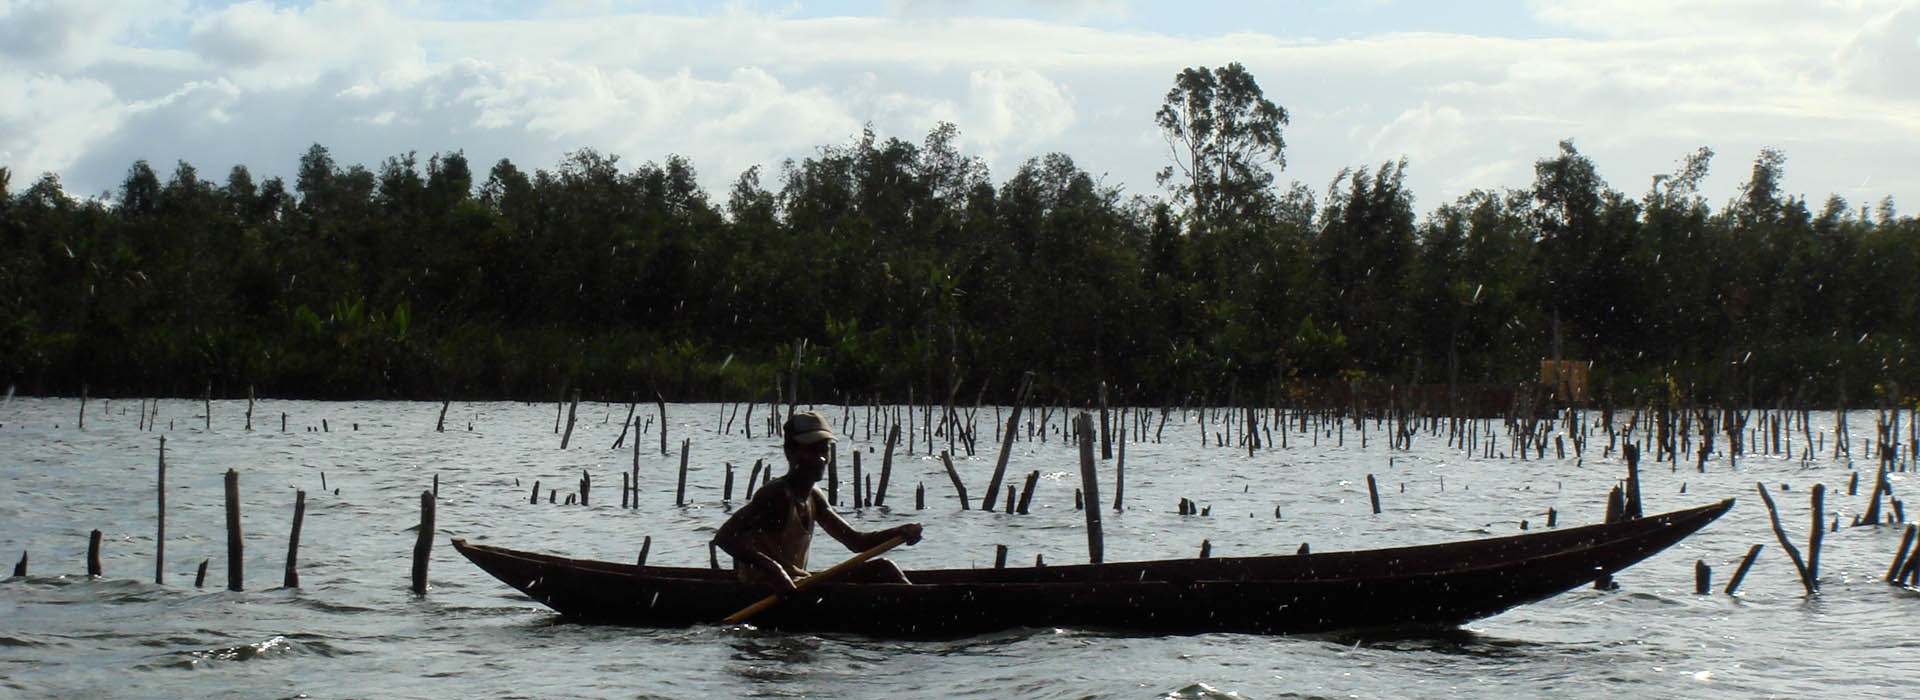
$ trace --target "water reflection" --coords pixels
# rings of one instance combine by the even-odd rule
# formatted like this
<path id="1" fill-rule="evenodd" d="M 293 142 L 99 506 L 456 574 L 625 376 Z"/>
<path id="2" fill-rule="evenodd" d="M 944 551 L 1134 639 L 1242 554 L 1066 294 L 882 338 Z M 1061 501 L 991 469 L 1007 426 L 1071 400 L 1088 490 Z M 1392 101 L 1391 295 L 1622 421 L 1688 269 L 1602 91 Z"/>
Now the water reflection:
<path id="1" fill-rule="evenodd" d="M 729 641 L 731 651 L 726 669 L 729 674 L 759 683 L 788 683 L 808 678 L 820 665 L 822 639 L 811 635 L 798 635 L 740 627 Z"/>

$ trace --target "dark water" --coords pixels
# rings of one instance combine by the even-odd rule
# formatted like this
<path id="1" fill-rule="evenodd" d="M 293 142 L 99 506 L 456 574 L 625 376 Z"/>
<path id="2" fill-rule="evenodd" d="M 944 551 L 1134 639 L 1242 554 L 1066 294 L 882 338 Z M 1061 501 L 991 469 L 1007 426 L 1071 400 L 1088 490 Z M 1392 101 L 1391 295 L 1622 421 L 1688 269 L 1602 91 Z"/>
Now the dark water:
<path id="1" fill-rule="evenodd" d="M 260 401 L 247 432 L 244 401 L 214 402 L 209 433 L 200 401 L 160 401 L 157 426 L 141 430 L 138 401 L 90 401 L 84 430 L 78 430 L 78 400 L 16 398 L 0 407 L 0 565 L 30 551 L 30 577 L 0 579 L 0 697 L 266 697 L 1100 697 L 1145 698 L 1440 697 L 1911 697 L 1920 672 L 1920 595 L 1880 582 L 1899 542 L 1898 528 L 1843 528 L 1828 535 L 1821 563 L 1822 596 L 1806 598 L 1753 493 L 1755 481 L 1770 484 L 1793 534 L 1804 544 L 1810 486 L 1827 484 L 1827 511 L 1849 522 L 1867 497 L 1845 495 L 1854 464 L 1832 455 L 1832 415 L 1816 416 L 1813 431 L 1826 450 L 1811 460 L 1750 456 L 1733 468 L 1721 454 L 1701 474 L 1690 465 L 1643 465 L 1648 513 L 1740 497 L 1735 511 L 1679 546 L 1619 575 L 1619 591 L 1579 590 L 1444 634 L 1400 639 L 1223 635 L 1140 637 L 1071 629 L 1024 629 L 959 640 L 913 641 L 782 633 L 739 627 L 648 630 L 567 624 L 472 567 L 443 544 L 450 537 L 587 557 L 630 561 L 651 534 L 651 563 L 703 565 L 711 532 L 724 517 L 722 463 L 733 462 L 740 490 L 755 459 L 778 460 L 776 441 L 743 437 L 744 415 L 722 436 L 719 405 L 670 405 L 670 456 L 660 455 L 657 426 L 641 437 L 642 511 L 619 508 L 619 475 L 634 459 L 631 449 L 611 450 L 625 406 L 583 405 L 569 450 L 560 450 L 553 405 L 454 404 L 445 434 L 433 431 L 439 404 Z M 1204 447 L 1195 415 L 1174 413 L 1159 441 L 1127 445 L 1127 510 L 1104 517 L 1108 560 L 1192 556 L 1206 539 L 1216 555 L 1328 551 L 1511 534 L 1556 508 L 1561 525 L 1595 522 L 1625 466 L 1591 446 L 1583 458 L 1528 460 L 1467 454 L 1423 433 L 1409 450 L 1388 450 L 1383 431 L 1288 432 L 1286 448 Z M 889 509 L 843 510 L 863 530 L 914 520 L 927 524 L 928 541 L 889 555 L 907 568 L 992 563 L 996 543 L 1010 545 L 1014 561 L 1084 562 L 1084 520 L 1072 507 L 1078 456 L 1058 439 L 1017 445 L 1009 472 L 1016 484 L 1032 469 L 1043 473 L 1031 516 L 959 511 L 943 469 L 920 448 L 897 457 Z M 428 596 L 407 591 L 420 492 L 439 476 L 438 535 Z M 226 592 L 222 473 L 241 473 L 247 591 Z M 1768 546 L 1736 597 L 1693 595 L 1693 561 L 1712 564 L 1717 591 L 1752 543 Z M 169 472 L 165 583 L 154 584 L 155 465 L 163 434 Z M 296 489 L 308 491 L 298 589 L 279 588 Z M 571 494 L 583 469 L 595 477 L 591 507 L 527 503 L 533 480 Z M 977 499 L 993 468 L 991 408 L 984 410 L 980 455 L 955 461 Z M 692 439 L 688 508 L 672 507 L 680 439 Z M 104 578 L 85 577 L 87 533 L 104 531 Z M 872 449 L 862 417 L 841 449 L 844 480 L 852 449 Z M 1854 452 L 1864 456 L 1873 416 L 1853 414 Z M 1366 474 L 1378 476 L 1385 513 L 1369 513 Z M 1208 516 L 1179 515 L 1181 497 L 1211 508 Z M 207 589 L 191 585 L 201 560 L 210 558 Z M 929 508 L 912 510 L 913 487 L 925 483 Z M 1894 473 L 1895 495 L 1911 494 L 1914 480 Z M 823 543 L 816 563 L 845 556 Z M 1111 463 L 1102 496 L 1112 499 Z"/>

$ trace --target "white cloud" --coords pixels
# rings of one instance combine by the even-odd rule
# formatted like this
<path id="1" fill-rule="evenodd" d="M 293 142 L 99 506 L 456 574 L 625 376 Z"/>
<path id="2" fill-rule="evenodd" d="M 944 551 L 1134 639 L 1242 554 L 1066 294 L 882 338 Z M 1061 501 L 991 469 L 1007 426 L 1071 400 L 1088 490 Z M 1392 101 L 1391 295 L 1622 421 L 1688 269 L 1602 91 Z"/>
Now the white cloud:
<path id="1" fill-rule="evenodd" d="M 1874 0 L 1750 3 L 1692 0 L 1648 5 L 1617 0 L 1543 0 L 1533 5 L 1542 21 L 1571 32 L 1534 40 L 1407 32 L 1335 39 L 1253 31 L 1222 18 L 1218 35 L 1176 36 L 1086 24 L 1125 16 L 1122 4 L 1068 0 L 1034 6 L 906 4 L 869 17 L 800 17 L 783 7 L 761 13 L 736 4 L 709 16 L 616 14 L 599 7 L 554 8 L 515 19 L 479 19 L 423 1 L 329 0 L 294 7 L 250 2 L 194 11 L 127 3 L 76 5 L 0 0 L 0 158 L 17 172 L 59 171 L 76 192 L 115 187 L 133 159 L 188 159 L 208 174 L 245 162 L 261 176 L 287 173 L 310 142 L 326 144 L 342 163 L 376 164 L 391 154 L 462 149 L 479 164 L 506 158 L 539 168 L 582 146 L 620 155 L 629 163 L 685 154 L 717 193 L 741 170 L 845 143 L 870 122 L 882 136 L 916 141 L 939 120 L 959 125 L 963 148 L 986 159 L 1001 179 L 1029 157 L 1057 150 L 1130 192 L 1157 192 L 1152 177 L 1167 155 L 1150 117 L 1181 68 L 1241 61 L 1292 116 L 1285 174 L 1319 188 L 1340 169 L 1409 157 L 1409 184 L 1428 207 L 1475 188 L 1527 185 L 1534 162 L 1571 137 L 1617 188 L 1638 193 L 1648 177 L 1702 144 L 1723 154 L 1707 192 L 1732 193 L 1760 147 L 1783 147 L 1790 157 L 1787 185 L 1871 202 L 1889 192 L 1920 203 L 1920 98 L 1908 77 L 1920 71 L 1920 15 L 1915 3 Z"/>
<path id="2" fill-rule="evenodd" d="M 123 109 L 107 86 L 99 81 L 48 76 L 31 76 L 18 79 L 0 80 L 0 164 L 12 164 L 18 182 L 24 174 L 54 171 L 82 157 L 91 146 L 120 127 Z"/>
<path id="3" fill-rule="evenodd" d="M 988 144 L 1003 144 L 1014 147 L 1028 147 L 1051 140 L 1075 124 L 1075 112 L 1071 98 L 1061 86 L 1034 71 L 1006 71 L 991 69 L 969 73 L 969 123 L 974 132 L 972 138 Z"/>

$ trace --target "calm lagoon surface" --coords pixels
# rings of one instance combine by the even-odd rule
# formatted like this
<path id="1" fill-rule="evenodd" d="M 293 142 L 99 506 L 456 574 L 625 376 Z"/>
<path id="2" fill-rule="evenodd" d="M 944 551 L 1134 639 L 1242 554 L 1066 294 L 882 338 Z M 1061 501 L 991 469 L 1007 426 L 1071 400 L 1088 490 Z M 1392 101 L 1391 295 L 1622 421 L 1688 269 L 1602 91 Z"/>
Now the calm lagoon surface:
<path id="1" fill-rule="evenodd" d="M 1872 491 L 1874 412 L 1848 413 L 1851 454 L 1836 454 L 1836 414 L 1816 412 L 1787 455 L 1713 455 L 1702 472 L 1692 461 L 1641 463 L 1646 513 L 1739 498 L 1736 508 L 1700 533 L 1616 576 L 1619 590 L 1580 589 L 1447 632 L 1407 637 L 1214 635 L 1150 637 L 1080 629 L 1028 628 L 962 639 L 912 640 L 788 633 L 739 626 L 640 629 L 568 623 L 472 566 L 446 545 L 447 538 L 627 562 L 651 535 L 650 564 L 706 565 L 709 537 L 726 516 L 725 464 L 733 464 L 738 501 L 755 460 L 781 463 L 778 440 L 767 437 L 766 405 L 668 404 L 664 455 L 657 408 L 638 406 L 643 432 L 616 449 L 628 406 L 583 402 L 565 450 L 555 404 L 451 403 L 440 433 L 441 403 L 258 401 L 235 401 L 91 399 L 65 398 L 12 397 L 0 409 L 0 574 L 26 552 L 30 575 L 0 579 L 0 697 L 889 697 L 1301 698 L 1306 697 L 1913 697 L 1920 678 L 1920 594 L 1884 584 L 1902 526 L 1848 527 Z M 1251 457 L 1211 412 L 1153 410 L 1118 420 L 1137 434 L 1125 444 L 1125 510 L 1112 511 L 1114 461 L 1101 462 L 1106 560 L 1194 557 L 1205 540 L 1217 556 L 1344 550 L 1461 540 L 1545 527 L 1549 508 L 1562 526 L 1598 522 L 1626 466 L 1587 411 L 1588 443 L 1578 451 L 1561 423 L 1562 446 L 1519 458 L 1499 421 L 1477 421 L 1472 451 L 1424 429 L 1404 449 L 1391 449 L 1385 423 L 1270 426 Z M 1008 481 L 1040 471 L 1031 515 L 962 511 L 937 456 L 947 438 L 897 449 L 887 508 L 854 509 L 843 491 L 841 511 L 860 529 L 924 522 L 927 540 L 888 555 L 905 568 L 992 566 L 996 545 L 1008 545 L 1014 562 L 1082 563 L 1087 555 L 1076 450 L 1061 437 L 1064 411 L 1052 409 L 1046 441 L 1015 442 Z M 1806 597 L 1754 491 L 1766 483 L 1794 540 L 1805 549 L 1812 486 L 1826 484 L 1826 511 L 1841 524 L 1824 539 L 1818 596 Z M 880 465 L 884 428 L 867 409 L 820 405 L 839 429 L 842 489 L 856 449 L 869 473 Z M 979 408 L 977 454 L 956 445 L 956 466 L 977 501 L 992 473 L 1005 409 Z M 246 591 L 227 591 L 223 474 L 239 473 Z M 421 496 L 439 480 L 429 593 L 408 590 Z M 297 589 L 281 588 L 296 492 L 307 492 Z M 155 584 L 156 476 L 164 436 L 167 514 L 163 581 Z M 1767 545 L 1735 597 L 1718 592 L 1752 544 Z M 620 481 L 638 461 L 641 509 L 620 508 Z M 88 534 L 103 532 L 103 578 L 85 575 Z M 690 441 L 686 507 L 674 506 L 682 440 Z M 1714 595 L 1694 594 L 1694 561 L 1713 566 Z M 591 506 L 563 505 L 586 472 L 593 478 Z M 1888 474 L 1897 498 L 1916 492 L 1911 473 Z M 821 535 L 815 567 L 847 555 Z M 1384 513 L 1370 513 L 1367 475 L 1378 478 Z M 194 588 L 196 568 L 209 559 L 206 588 Z M 912 508 L 917 485 L 927 489 L 926 509 Z M 1180 515 L 1183 497 L 1208 513 Z"/>

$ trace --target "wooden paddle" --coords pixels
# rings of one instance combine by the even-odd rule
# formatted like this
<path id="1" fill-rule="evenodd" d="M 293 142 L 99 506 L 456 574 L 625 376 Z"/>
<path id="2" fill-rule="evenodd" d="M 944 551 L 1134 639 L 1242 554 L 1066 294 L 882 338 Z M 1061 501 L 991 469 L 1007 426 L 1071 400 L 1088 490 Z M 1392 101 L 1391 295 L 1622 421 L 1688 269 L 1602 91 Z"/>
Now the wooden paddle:
<path id="1" fill-rule="evenodd" d="M 895 536 L 874 547 L 858 554 L 824 571 L 806 576 L 796 582 L 795 591 L 804 589 L 832 578 L 861 565 L 906 541 L 904 536 Z M 732 624 L 743 622 L 779 602 L 787 592 L 780 592 L 772 594 L 749 606 L 723 619 L 723 623 Z"/>

